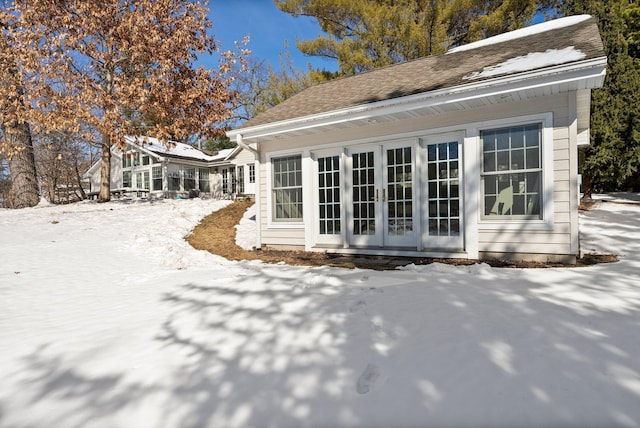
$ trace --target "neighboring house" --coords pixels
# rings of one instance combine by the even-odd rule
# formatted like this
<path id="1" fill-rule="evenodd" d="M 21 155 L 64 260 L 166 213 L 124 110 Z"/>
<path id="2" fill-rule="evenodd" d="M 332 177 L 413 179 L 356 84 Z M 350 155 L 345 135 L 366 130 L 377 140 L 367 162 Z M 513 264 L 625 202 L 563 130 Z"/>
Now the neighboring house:
<path id="1" fill-rule="evenodd" d="M 111 170 L 111 190 L 115 193 L 129 193 L 133 195 L 147 195 L 168 198 L 195 196 L 201 194 L 215 198 L 231 198 L 240 195 L 254 195 L 255 181 L 251 181 L 250 171 L 255 171 L 254 158 L 252 153 L 241 148 L 227 149 L 214 153 L 208 153 L 186 144 L 171 141 L 168 146 L 154 138 L 146 137 L 125 137 L 126 147 L 122 149 L 114 145 L 112 149 Z M 90 183 L 90 192 L 95 194 L 100 189 L 100 160 L 85 173 Z"/>
<path id="2" fill-rule="evenodd" d="M 555 20 L 452 49 L 447 52 L 310 87 L 226 134 L 257 156 L 258 247 L 293 248 L 327 252 L 488 259 L 493 257 L 574 262 L 579 252 L 578 217 L 578 146 L 589 143 L 590 89 L 601 87 L 605 76 L 606 58 L 595 20 L 584 15 Z"/>

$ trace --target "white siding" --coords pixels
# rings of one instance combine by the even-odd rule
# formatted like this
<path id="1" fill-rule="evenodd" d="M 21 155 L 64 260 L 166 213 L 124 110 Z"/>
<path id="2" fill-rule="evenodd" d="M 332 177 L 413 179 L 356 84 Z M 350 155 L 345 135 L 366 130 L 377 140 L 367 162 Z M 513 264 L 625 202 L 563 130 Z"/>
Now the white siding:
<path id="1" fill-rule="evenodd" d="M 290 150 L 300 152 L 318 148 L 343 147 L 357 144 L 392 140 L 411 136 L 416 137 L 431 134 L 466 130 L 469 124 L 482 128 L 484 122 L 507 118 L 551 113 L 553 117 L 552 147 L 553 151 L 553 215 L 548 227 L 531 228 L 524 223 L 520 231 L 514 226 L 489 228 L 481 223 L 479 215 L 474 218 L 467 218 L 466 222 L 477 231 L 478 242 L 472 246 L 481 254 L 511 254 L 571 256 L 577 254 L 577 214 L 576 179 L 577 169 L 575 92 L 559 95 L 482 107 L 470 110 L 458 111 L 391 122 L 376 123 L 361 127 L 321 132 L 298 137 L 284 136 L 276 141 L 260 142 L 260 191 L 262 196 L 260 206 L 260 227 L 263 246 L 296 246 L 303 249 L 305 242 L 305 229 L 303 225 L 286 228 L 273 226 L 270 222 L 271 210 L 268 206 L 267 189 L 269 170 L 269 154 Z M 479 207 L 480 195 L 465 195 L 466 203 Z M 478 158 L 463 160 L 479 165 L 480 151 L 477 147 Z M 479 181 L 479 167 L 476 176 L 468 176 L 463 179 Z M 304 195 L 305 199 L 312 189 L 305 189 Z M 305 175 L 311 171 L 302 171 Z"/>

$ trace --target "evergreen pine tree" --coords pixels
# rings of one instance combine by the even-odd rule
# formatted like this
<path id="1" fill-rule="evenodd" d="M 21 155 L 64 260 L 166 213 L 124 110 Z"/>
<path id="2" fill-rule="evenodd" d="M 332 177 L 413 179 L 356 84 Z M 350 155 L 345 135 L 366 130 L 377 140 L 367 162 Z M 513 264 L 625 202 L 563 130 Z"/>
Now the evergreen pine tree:
<path id="1" fill-rule="evenodd" d="M 637 95 L 640 91 L 640 69 L 638 60 L 632 57 L 630 53 L 637 52 L 637 30 L 638 24 L 635 19 L 638 15 L 638 7 L 627 0 L 565 0 L 562 7 L 564 15 L 570 15 L 586 13 L 596 17 L 607 56 L 607 74 L 603 88 L 592 91 L 591 118 L 591 144 L 582 153 L 582 169 L 585 198 L 590 198 L 592 191 L 632 190 L 640 192 L 640 106 L 637 102 Z"/>

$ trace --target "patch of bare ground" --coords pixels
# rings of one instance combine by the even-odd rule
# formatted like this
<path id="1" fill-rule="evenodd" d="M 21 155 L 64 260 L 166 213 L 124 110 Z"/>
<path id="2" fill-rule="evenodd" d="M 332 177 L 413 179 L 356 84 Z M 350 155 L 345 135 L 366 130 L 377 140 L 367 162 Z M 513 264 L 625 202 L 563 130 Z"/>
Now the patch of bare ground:
<path id="1" fill-rule="evenodd" d="M 579 206 L 579 210 L 588 211 L 594 209 L 598 207 L 602 204 L 602 201 L 592 199 L 588 199 L 582 198 L 580 201 Z"/>
<path id="2" fill-rule="evenodd" d="M 319 266 L 329 266 L 349 268 L 359 268 L 379 270 L 390 270 L 410 264 L 423 265 L 436 262 L 457 265 L 472 265 L 480 262 L 476 260 L 462 259 L 426 258 L 402 257 L 370 256 L 357 256 L 317 252 L 270 250 L 249 251 L 238 246 L 235 242 L 235 228 L 248 208 L 252 205 L 254 201 L 236 201 L 226 207 L 207 216 L 197 225 L 186 239 L 194 248 L 207 251 L 233 261 L 250 260 L 260 260 L 266 263 L 284 263 L 290 265 Z M 574 265 L 544 262 L 533 262 L 505 260 L 489 260 L 481 261 L 494 267 L 535 268 L 588 266 L 600 263 L 618 262 L 616 255 L 590 253 L 585 255 Z"/>

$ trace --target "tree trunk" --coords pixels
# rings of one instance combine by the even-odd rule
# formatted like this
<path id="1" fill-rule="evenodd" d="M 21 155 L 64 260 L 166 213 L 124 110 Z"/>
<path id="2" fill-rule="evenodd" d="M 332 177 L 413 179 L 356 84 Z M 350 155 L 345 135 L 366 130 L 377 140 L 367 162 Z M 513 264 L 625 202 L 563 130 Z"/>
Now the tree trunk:
<path id="1" fill-rule="evenodd" d="M 8 197 L 9 205 L 10 208 L 19 208 L 32 207 L 38 204 L 40 199 L 39 195 L 34 153 L 33 145 L 29 125 L 26 123 L 20 123 L 16 121 L 2 124 L 2 130 L 6 141 L 14 153 L 9 160 L 11 184 Z"/>
<path id="2" fill-rule="evenodd" d="M 111 149 L 109 137 L 103 136 L 101 158 L 101 182 L 99 194 L 98 198 L 98 202 L 106 202 L 110 201 L 111 159 Z"/>
<path id="3" fill-rule="evenodd" d="M 593 184 L 591 176 L 585 171 L 584 170 L 582 177 L 582 185 L 583 195 L 581 199 L 583 201 L 592 201 Z"/>
<path id="4" fill-rule="evenodd" d="M 1 121 L 1 127 L 5 141 L 10 153 L 7 157 L 9 162 L 11 185 L 8 195 L 8 206 L 12 208 L 22 208 L 36 206 L 39 202 L 39 194 L 36 170 L 34 150 L 29 124 L 18 117 L 18 110 L 24 106 L 24 90 L 18 76 L 17 64 L 7 40 L 3 29 L 0 38 L 0 68 L 2 72 L 0 79 L 0 83 L 3 87 L 3 96 L 0 113 Z"/>
<path id="5" fill-rule="evenodd" d="M 78 162 L 77 157 L 74 157 L 74 170 L 76 183 L 79 189 L 80 194 L 79 197 L 83 200 L 87 199 L 87 196 L 82 185 L 82 178 L 80 172 L 78 168 Z"/>

